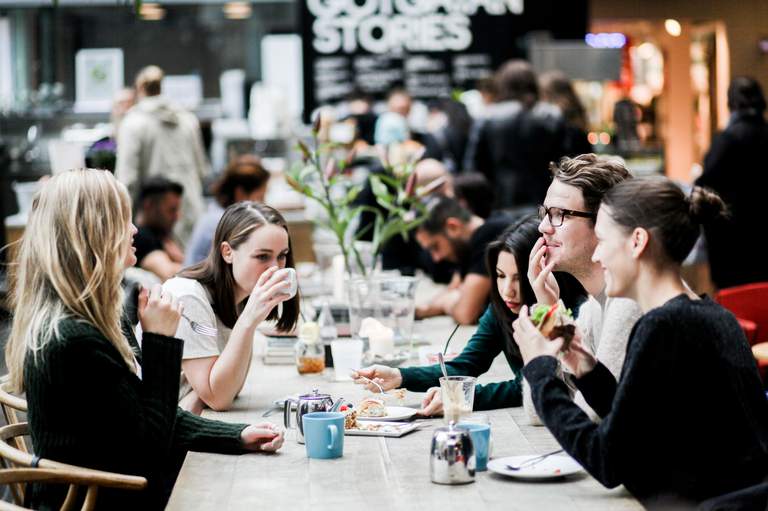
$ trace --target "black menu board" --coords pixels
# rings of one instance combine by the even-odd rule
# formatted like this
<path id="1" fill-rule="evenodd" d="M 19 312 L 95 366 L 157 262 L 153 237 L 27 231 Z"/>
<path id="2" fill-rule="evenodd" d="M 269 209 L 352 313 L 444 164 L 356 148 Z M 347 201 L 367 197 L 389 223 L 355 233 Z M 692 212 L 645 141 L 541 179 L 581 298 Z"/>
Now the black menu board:
<path id="1" fill-rule="evenodd" d="M 490 75 L 498 66 L 508 59 L 525 57 L 525 35 L 534 31 L 545 31 L 557 39 L 584 39 L 587 22 L 587 0 L 403 0 L 302 0 L 302 22 L 305 117 L 318 106 L 343 101 L 355 88 L 381 99 L 392 87 L 403 87 L 415 97 L 427 99 L 474 87 L 476 80 Z"/>

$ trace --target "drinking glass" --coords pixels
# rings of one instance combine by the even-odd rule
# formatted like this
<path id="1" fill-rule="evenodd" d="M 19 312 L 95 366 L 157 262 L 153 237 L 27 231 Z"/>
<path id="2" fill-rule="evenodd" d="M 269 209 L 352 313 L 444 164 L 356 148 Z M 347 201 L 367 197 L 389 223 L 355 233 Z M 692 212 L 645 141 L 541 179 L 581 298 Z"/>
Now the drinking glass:
<path id="1" fill-rule="evenodd" d="M 462 419 L 472 413 L 474 398 L 474 393 L 476 382 L 476 378 L 468 376 L 450 376 L 440 378 L 441 395 L 443 403 L 444 416 L 444 420 L 448 423 L 452 421 L 456 423 L 461 422 Z"/>
<path id="2" fill-rule="evenodd" d="M 359 339 L 344 339 L 340 340 L 335 340 L 331 341 L 331 350 L 335 375 L 335 381 L 351 381 L 351 371 L 360 369 L 362 365 L 363 342 Z"/>

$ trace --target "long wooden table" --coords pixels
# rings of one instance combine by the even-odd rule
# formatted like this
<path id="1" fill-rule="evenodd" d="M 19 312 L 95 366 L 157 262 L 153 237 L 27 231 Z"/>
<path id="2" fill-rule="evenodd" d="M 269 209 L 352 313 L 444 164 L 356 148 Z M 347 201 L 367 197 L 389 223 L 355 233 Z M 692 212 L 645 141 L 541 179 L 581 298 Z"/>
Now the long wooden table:
<path id="1" fill-rule="evenodd" d="M 459 486 L 431 484 L 429 470 L 430 443 L 433 429 L 443 425 L 442 419 L 430 419 L 419 430 L 400 438 L 346 436 L 344 443 L 344 456 L 335 460 L 311 460 L 306 457 L 304 445 L 297 444 L 294 431 L 288 431 L 284 447 L 275 455 L 253 454 L 234 456 L 189 452 L 182 469 L 167 510 L 213 510 L 217 511 L 262 509 L 287 510 L 363 510 L 378 509 L 429 511 L 450 509 L 557 510 L 635 510 L 643 507 L 622 488 L 607 490 L 587 474 L 545 483 L 535 483 L 509 479 L 487 472 L 477 472 L 475 483 Z M 271 408 L 274 400 L 290 394 L 305 393 L 317 388 L 337 398 L 341 396 L 354 402 L 368 393 L 352 383 L 332 381 L 332 368 L 321 375 L 299 375 L 294 366 L 264 366 L 256 355 L 247 382 L 232 411 L 220 413 L 207 410 L 203 416 L 234 422 L 283 421 L 279 413 L 265 420 L 261 413 Z M 545 427 L 530 425 L 522 407 L 489 411 L 493 438 L 493 457 L 546 453 L 559 447 Z M 444 341 L 454 325 L 448 317 L 417 321 L 414 331 L 437 346 Z M 507 380 L 512 373 L 501 355 L 480 382 Z M 451 343 L 451 350 L 460 350 L 474 331 L 474 327 L 461 327 Z M 423 395 L 409 392 L 405 404 L 417 406 Z"/>

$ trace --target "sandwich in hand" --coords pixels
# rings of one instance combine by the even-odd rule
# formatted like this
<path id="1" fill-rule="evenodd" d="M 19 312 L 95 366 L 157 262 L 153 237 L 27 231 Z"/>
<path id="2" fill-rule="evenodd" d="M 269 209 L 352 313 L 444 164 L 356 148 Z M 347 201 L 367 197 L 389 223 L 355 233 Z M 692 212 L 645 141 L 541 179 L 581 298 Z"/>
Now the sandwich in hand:
<path id="1" fill-rule="evenodd" d="M 533 307 L 531 311 L 531 321 L 534 323 L 544 336 L 552 340 L 562 337 L 564 341 L 562 347 L 562 351 L 566 351 L 569 347 L 575 335 L 575 325 L 571 310 L 565 307 L 561 299 L 557 303 L 551 306 L 543 304 L 538 304 Z"/>

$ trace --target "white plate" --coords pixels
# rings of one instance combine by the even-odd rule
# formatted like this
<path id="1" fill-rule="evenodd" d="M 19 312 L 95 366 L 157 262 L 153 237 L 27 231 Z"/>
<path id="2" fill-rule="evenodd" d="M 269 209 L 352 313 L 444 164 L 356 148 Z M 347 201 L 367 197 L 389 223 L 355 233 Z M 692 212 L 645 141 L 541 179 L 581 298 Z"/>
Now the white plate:
<path id="1" fill-rule="evenodd" d="M 570 457 L 553 455 L 539 462 L 515 471 L 508 469 L 506 465 L 512 465 L 517 466 L 532 458 L 539 456 L 537 455 L 527 455 L 525 456 L 514 456 L 495 459 L 488 462 L 488 470 L 503 475 L 521 479 L 544 480 L 562 477 L 579 473 L 584 471 L 583 467 Z"/>
<path id="2" fill-rule="evenodd" d="M 345 435 L 354 436 L 372 436 L 399 437 L 417 429 L 419 427 L 419 423 L 386 422 L 380 421 L 358 420 L 358 424 L 376 429 L 345 429 Z"/>
<path id="3" fill-rule="evenodd" d="M 386 406 L 387 416 L 379 417 L 358 416 L 358 420 L 373 421 L 396 421 L 407 420 L 417 413 L 417 410 L 413 408 L 397 406 Z"/>

